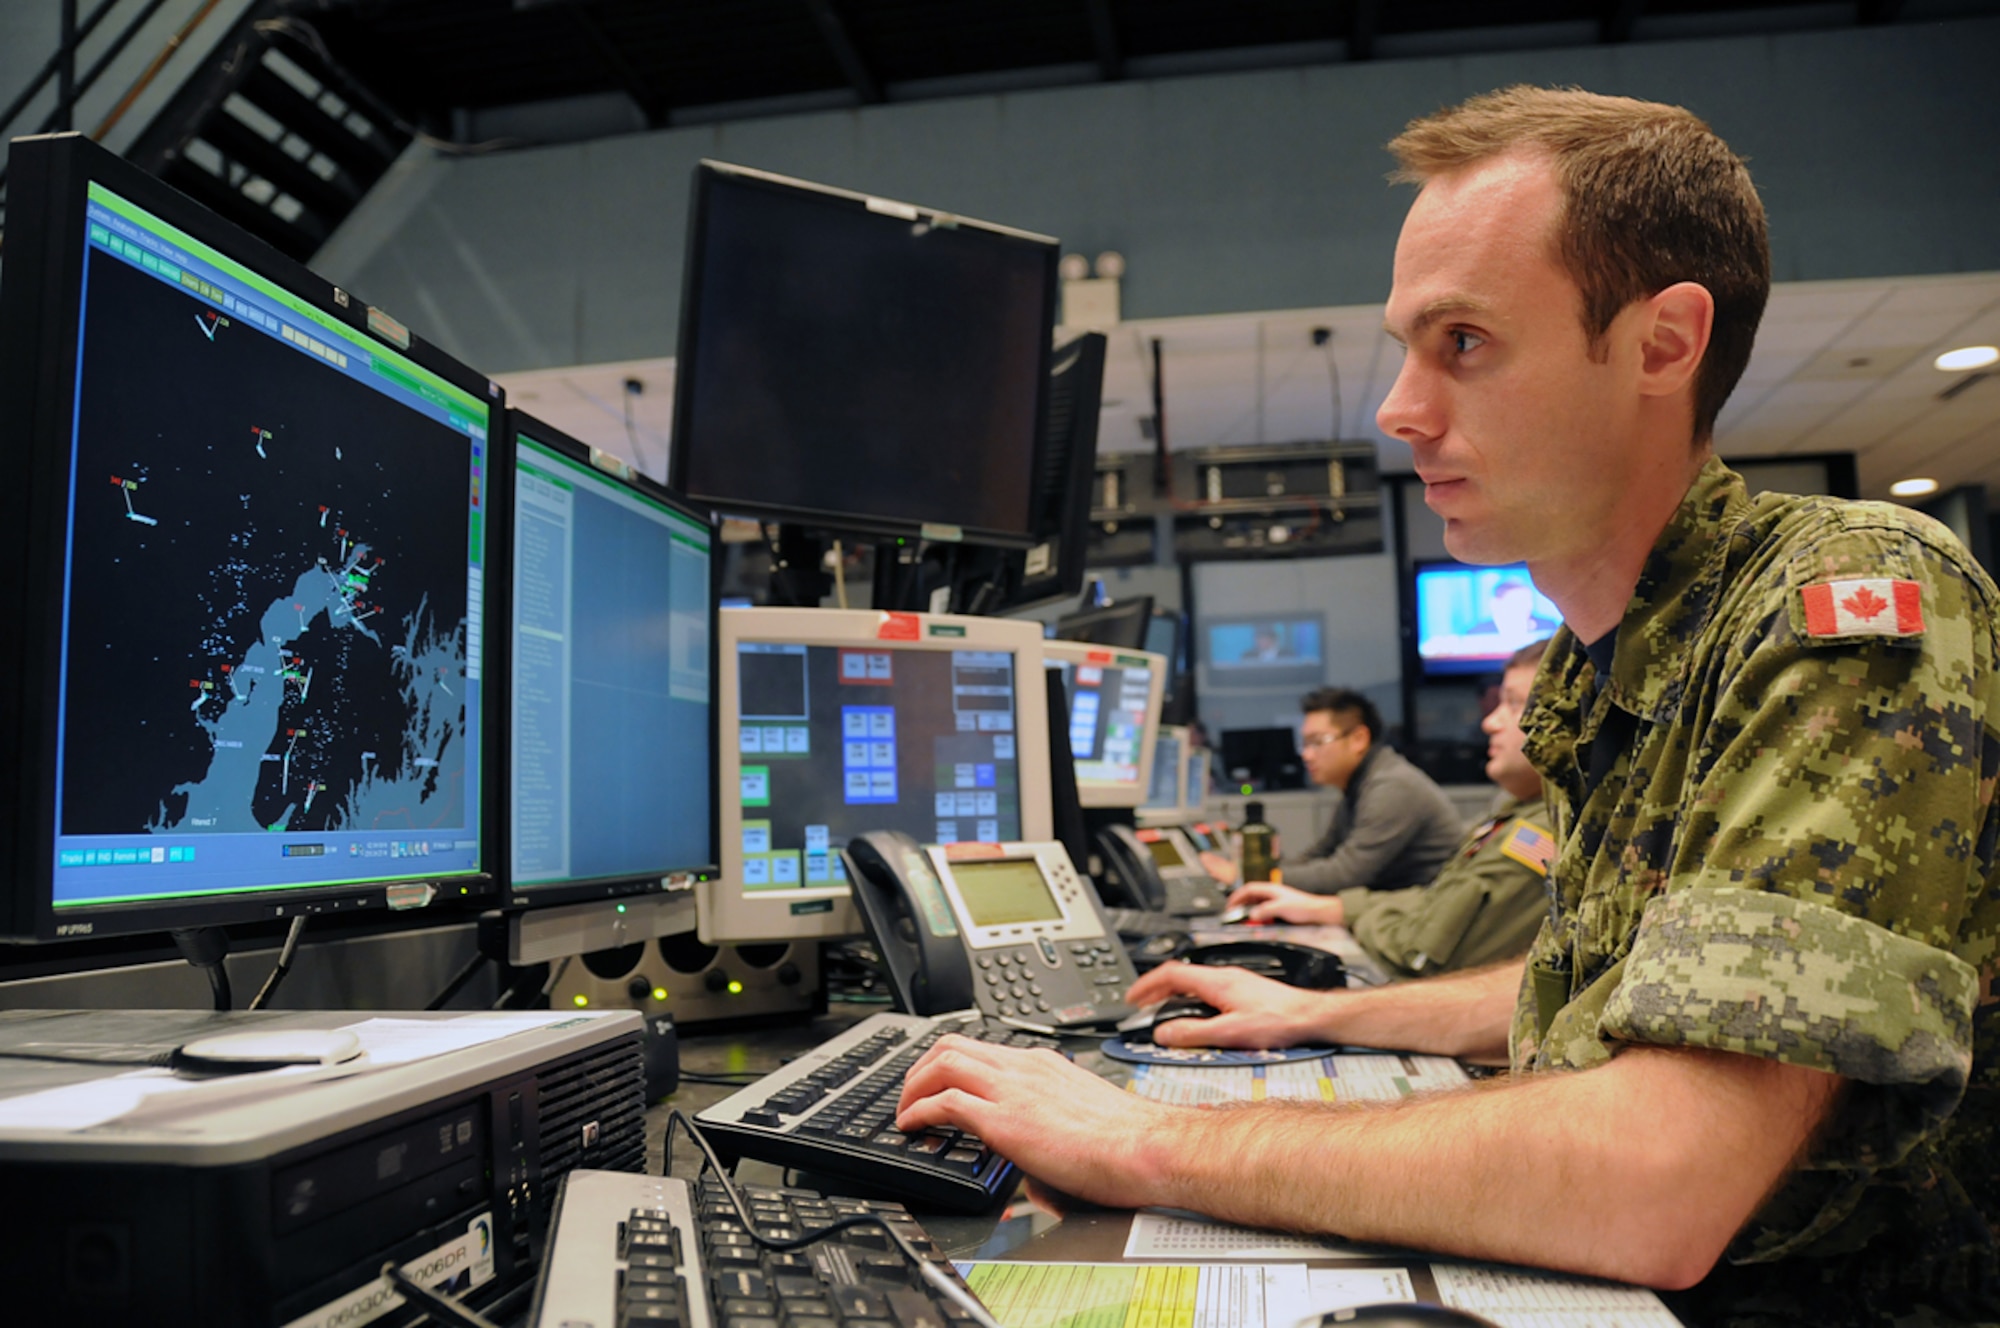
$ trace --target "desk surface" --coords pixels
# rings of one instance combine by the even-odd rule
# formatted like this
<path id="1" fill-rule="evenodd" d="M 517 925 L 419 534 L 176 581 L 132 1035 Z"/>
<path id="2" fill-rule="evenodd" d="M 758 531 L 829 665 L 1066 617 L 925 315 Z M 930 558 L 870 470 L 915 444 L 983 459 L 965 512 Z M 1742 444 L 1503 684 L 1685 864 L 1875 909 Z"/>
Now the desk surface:
<path id="1" fill-rule="evenodd" d="M 1004 1207 L 982 1215 L 937 1214 L 912 1206 L 933 1240 L 957 1261 L 1122 1263 L 1134 1215 L 1125 1211 L 1086 1210 L 1059 1217 L 1034 1206 L 1019 1191 Z M 767 1072 L 886 1006 L 869 1004 L 836 1004 L 826 1016 L 747 1031 L 697 1033 L 681 1041 L 681 1067 L 687 1073 Z M 659 1172 L 668 1111 L 675 1108 L 690 1115 L 737 1090 L 726 1085 L 684 1083 L 678 1092 L 648 1111 L 648 1171 Z M 1287 1260 L 1315 1268 L 1405 1268 L 1419 1299 L 1440 1299 L 1429 1257 L 1413 1251 L 1384 1250 L 1380 1255 L 1359 1258 Z M 1130 1068 L 1097 1052 L 1093 1039 L 1072 1039 L 1070 1049 L 1080 1065 L 1117 1082 L 1124 1082 Z M 1569 1328 L 1582 1328 L 1591 1323 L 1670 1324 L 1675 1321 L 1661 1309 L 1648 1316 L 1591 1315 L 1579 1304 L 1560 1320 Z M 670 1174 L 687 1180 L 698 1176 L 702 1163 L 698 1150 L 679 1140 Z M 782 1170 L 769 1164 L 745 1160 L 736 1174 L 755 1183 L 784 1184 Z M 1559 1285 L 1578 1288 L 1587 1297 L 1593 1284 L 1564 1281 Z"/>

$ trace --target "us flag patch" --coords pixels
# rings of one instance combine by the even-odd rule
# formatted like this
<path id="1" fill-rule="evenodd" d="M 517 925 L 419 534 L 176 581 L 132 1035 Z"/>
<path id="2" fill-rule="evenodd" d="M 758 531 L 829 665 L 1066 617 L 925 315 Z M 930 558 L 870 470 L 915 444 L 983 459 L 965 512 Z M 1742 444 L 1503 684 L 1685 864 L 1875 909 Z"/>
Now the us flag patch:
<path id="1" fill-rule="evenodd" d="M 1801 591 L 1808 635 L 1815 637 L 1841 637 L 1863 635 L 1902 637 L 1920 635 L 1924 630 L 1920 585 L 1914 581 L 1885 578 L 1861 578 L 1826 582 L 1805 587 Z"/>
<path id="2" fill-rule="evenodd" d="M 1524 820 L 1516 820 L 1500 849 L 1502 855 L 1529 867 L 1539 875 L 1546 877 L 1555 858 L 1557 846 L 1551 833 Z"/>

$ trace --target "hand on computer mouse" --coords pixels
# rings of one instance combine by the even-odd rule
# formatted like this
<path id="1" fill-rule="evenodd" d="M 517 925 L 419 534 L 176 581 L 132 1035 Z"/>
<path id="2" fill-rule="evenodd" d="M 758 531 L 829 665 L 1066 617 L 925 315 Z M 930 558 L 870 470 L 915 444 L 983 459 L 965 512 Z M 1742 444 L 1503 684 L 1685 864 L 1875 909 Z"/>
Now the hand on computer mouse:
<path id="1" fill-rule="evenodd" d="M 1337 897 L 1317 896 L 1290 886 L 1269 882 L 1253 882 L 1240 887 L 1232 893 L 1227 903 L 1229 908 L 1249 908 L 1244 920 L 1253 923 L 1283 922 L 1304 924 L 1345 925 L 1344 907 Z"/>
<path id="2" fill-rule="evenodd" d="M 1168 997 L 1156 1005 L 1143 1008 L 1117 1025 L 1117 1031 L 1126 1043 L 1138 1045 L 1148 1044 L 1165 1045 L 1156 1042 L 1156 1033 L 1170 1023 L 1185 1019 L 1209 1019 L 1221 1013 L 1217 1008 L 1195 997 Z M 1198 1041 L 1195 1045 L 1206 1045 Z"/>
<path id="3" fill-rule="evenodd" d="M 1324 1027 L 1330 1011 L 1343 994 L 1298 988 L 1233 967 L 1214 967 L 1169 961 L 1139 978 L 1126 995 L 1127 1002 L 1139 1007 L 1177 996 L 1189 996 L 1213 1006 L 1219 1013 L 1207 1019 L 1182 1018 L 1155 1030 L 1154 1041 L 1159 1046 L 1206 1046 L 1236 1048 L 1273 1048 L 1339 1040 L 1328 1035 Z"/>

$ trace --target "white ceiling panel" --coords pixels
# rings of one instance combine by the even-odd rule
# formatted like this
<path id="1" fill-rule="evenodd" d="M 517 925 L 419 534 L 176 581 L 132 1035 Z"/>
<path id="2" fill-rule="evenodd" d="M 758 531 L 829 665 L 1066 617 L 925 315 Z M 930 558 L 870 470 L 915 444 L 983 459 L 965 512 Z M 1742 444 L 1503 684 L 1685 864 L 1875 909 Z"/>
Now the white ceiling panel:
<path id="1" fill-rule="evenodd" d="M 1978 482 L 2000 497 L 2000 375 L 1975 383 L 1949 402 L 1938 397 L 1964 378 L 1931 367 L 1936 353 L 1966 343 L 2000 343 L 2000 272 L 1784 285 L 1774 289 L 1752 361 L 1718 427 L 1717 446 L 1723 456 L 1853 450 L 1866 496 L 1885 497 L 1888 483 L 1923 469 L 1945 487 Z M 1146 321 L 1121 325 L 1111 333 L 1099 448 L 1124 452 L 1152 447 L 1140 423 L 1152 414 L 1152 339 L 1162 341 L 1168 438 L 1175 449 L 1326 437 L 1334 408 L 1325 351 L 1310 344 L 1313 327 L 1329 327 L 1339 375 L 1343 437 L 1377 442 L 1384 471 L 1407 470 L 1409 449 L 1379 434 L 1373 419 L 1401 364 L 1401 352 L 1380 330 L 1381 308 L 1373 305 Z M 664 359 L 513 374 L 503 380 L 515 405 L 592 444 L 663 476 L 671 425 L 673 364 Z M 644 390 L 628 400 L 623 383 L 638 378 Z"/>

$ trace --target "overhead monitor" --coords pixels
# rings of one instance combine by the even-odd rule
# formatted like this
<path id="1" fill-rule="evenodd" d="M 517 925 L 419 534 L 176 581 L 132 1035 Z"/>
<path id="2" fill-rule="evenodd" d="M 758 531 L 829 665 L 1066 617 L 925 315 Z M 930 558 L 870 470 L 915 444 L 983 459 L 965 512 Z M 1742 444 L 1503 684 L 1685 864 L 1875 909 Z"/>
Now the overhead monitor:
<path id="1" fill-rule="evenodd" d="M 1158 733 L 1151 768 L 1152 772 L 1143 806 L 1150 808 L 1179 808 L 1183 806 L 1186 786 L 1186 762 L 1188 754 L 1188 730 L 1183 726 L 1162 725 Z"/>
<path id="2" fill-rule="evenodd" d="M 974 614 L 996 614 L 1080 592 L 1083 583 L 1096 469 L 1095 463 L 1107 342 L 1103 333 L 1083 333 L 1056 349 L 1051 372 L 1031 507 L 1034 544 L 1027 549 L 969 548 L 960 551 L 951 589 L 953 609 Z"/>
<path id="3" fill-rule="evenodd" d="M 1434 677 L 1499 672 L 1513 652 L 1553 634 L 1561 622 L 1561 611 L 1536 588 L 1525 565 L 1472 566 L 1446 561 L 1418 562 L 1413 570 L 1417 652 L 1423 676 Z"/>
<path id="4" fill-rule="evenodd" d="M 1045 840 L 1053 837 L 1041 634 L 1035 622 L 853 610 L 758 608 L 724 610 L 720 616 L 720 874 L 699 886 L 699 938 L 708 943 L 861 935 L 861 922 L 850 901 L 839 852 L 855 834 L 900 829 L 922 842 Z"/>
<path id="5" fill-rule="evenodd" d="M 678 347 L 671 471 L 673 487 L 706 506 L 826 528 L 1027 546 L 1033 539 L 1037 446 L 1049 381 L 1056 297 L 1057 242 L 1047 236 L 706 160 L 696 170 Z"/>
<path id="6" fill-rule="evenodd" d="M 1201 641 L 1210 687 L 1233 688 L 1315 686 L 1324 682 L 1324 621 L 1318 613 L 1280 613 L 1249 616 L 1206 616 L 1202 623 Z"/>
<path id="7" fill-rule="evenodd" d="M 0 503 L 8 547 L 0 694 L 36 703 L 0 706 L 0 757 L 11 778 L 0 812 L 7 936 L 37 940 L 118 934 L 489 895 L 487 741 L 485 474 L 500 390 L 241 231 L 78 136 L 13 143 L 0 329 L 0 405 L 12 466 Z"/>
<path id="8" fill-rule="evenodd" d="M 677 501 L 645 477 L 519 411 L 510 411 L 513 512 L 508 670 L 512 697 L 507 742 L 506 903 L 517 908 L 656 892 L 677 876 L 712 873 L 716 866 L 714 817 L 716 534 L 712 519 Z"/>
<path id="9" fill-rule="evenodd" d="M 1064 615 L 1055 623 L 1055 635 L 1058 639 L 1086 642 L 1132 650 L 1150 649 L 1149 640 L 1153 631 L 1153 596 L 1138 595 L 1093 608 Z"/>
<path id="10" fill-rule="evenodd" d="M 1136 808 L 1144 802 L 1151 780 L 1166 666 L 1165 658 L 1147 652 L 1115 649 L 1077 642 L 1050 640 L 1041 643 L 1045 659 L 1062 668 L 1070 705 L 1069 735 L 1081 804 L 1087 808 Z"/>

